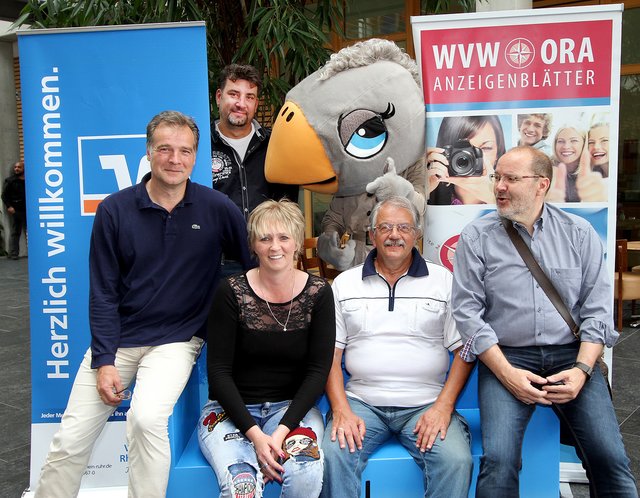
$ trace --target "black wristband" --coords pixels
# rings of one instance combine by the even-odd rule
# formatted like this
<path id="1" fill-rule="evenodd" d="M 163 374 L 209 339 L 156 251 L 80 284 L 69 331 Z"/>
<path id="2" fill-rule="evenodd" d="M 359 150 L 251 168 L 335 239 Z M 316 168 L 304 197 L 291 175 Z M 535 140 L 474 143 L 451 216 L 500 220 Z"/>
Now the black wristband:
<path id="1" fill-rule="evenodd" d="M 574 368 L 577 368 L 583 371 L 587 377 L 587 380 L 591 378 L 593 374 L 593 368 L 586 364 L 581 362 L 575 362 L 573 365 Z"/>

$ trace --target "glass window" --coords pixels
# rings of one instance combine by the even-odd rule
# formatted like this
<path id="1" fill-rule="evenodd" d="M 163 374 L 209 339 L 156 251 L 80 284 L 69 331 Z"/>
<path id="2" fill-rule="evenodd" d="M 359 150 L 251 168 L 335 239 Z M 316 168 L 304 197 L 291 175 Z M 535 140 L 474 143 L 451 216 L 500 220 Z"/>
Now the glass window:
<path id="1" fill-rule="evenodd" d="M 640 74 L 633 74 L 621 76 L 620 103 L 619 149 L 619 162 L 618 181 L 617 238 L 626 238 L 632 240 L 640 240 L 640 122 L 637 118 L 640 113 Z"/>
<path id="2" fill-rule="evenodd" d="M 622 45 L 621 60 L 622 64 L 633 64 L 640 63 L 640 30 L 638 30 L 638 26 L 640 26 L 640 8 L 636 8 L 623 11 L 622 18 Z"/>
<path id="3" fill-rule="evenodd" d="M 347 39 L 357 39 L 368 38 L 381 35 L 387 35 L 406 31 L 405 14 L 405 0 L 355 0 L 347 2 L 346 8 L 346 27 L 345 31 Z"/>
<path id="4" fill-rule="evenodd" d="M 326 212 L 333 197 L 333 194 L 322 194 L 313 192 L 312 194 L 313 224 L 312 228 L 313 232 L 312 236 L 317 237 L 322 233 L 321 227 L 321 223 L 325 213 Z"/>

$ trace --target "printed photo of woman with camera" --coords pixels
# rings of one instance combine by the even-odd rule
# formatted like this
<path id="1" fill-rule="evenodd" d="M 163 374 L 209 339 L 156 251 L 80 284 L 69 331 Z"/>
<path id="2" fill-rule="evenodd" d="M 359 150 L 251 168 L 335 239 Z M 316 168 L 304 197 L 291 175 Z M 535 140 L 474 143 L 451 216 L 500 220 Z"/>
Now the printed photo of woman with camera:
<path id="1" fill-rule="evenodd" d="M 497 115 L 488 115 L 484 116 L 466 116 L 444 117 L 440 125 L 435 147 L 427 147 L 429 205 L 483 204 L 495 202 L 493 186 L 488 177 L 494 170 L 496 162 L 505 152 L 505 139 L 502 125 Z"/>

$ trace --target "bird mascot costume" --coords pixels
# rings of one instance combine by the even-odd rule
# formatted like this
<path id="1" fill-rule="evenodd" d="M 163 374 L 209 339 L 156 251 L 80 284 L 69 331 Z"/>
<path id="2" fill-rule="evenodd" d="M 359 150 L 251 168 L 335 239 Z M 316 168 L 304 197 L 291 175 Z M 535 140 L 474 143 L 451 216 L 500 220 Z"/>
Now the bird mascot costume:
<path id="1" fill-rule="evenodd" d="M 333 54 L 326 64 L 290 90 L 274 124 L 265 162 L 266 180 L 276 183 L 296 184 L 315 192 L 335 194 L 322 222 L 322 232 L 318 240 L 318 256 L 341 271 L 363 262 L 371 247 L 368 237 L 368 217 L 375 203 L 396 195 L 408 198 L 423 215 L 425 208 L 425 117 L 424 104 L 417 64 L 393 42 L 378 38 L 356 43 Z"/>

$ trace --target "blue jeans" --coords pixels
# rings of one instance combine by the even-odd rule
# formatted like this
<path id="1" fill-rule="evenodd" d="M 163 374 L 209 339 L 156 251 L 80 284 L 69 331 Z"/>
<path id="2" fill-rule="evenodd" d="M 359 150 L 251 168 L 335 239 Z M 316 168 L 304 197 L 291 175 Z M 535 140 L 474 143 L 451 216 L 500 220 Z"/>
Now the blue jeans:
<path id="1" fill-rule="evenodd" d="M 362 449 L 351 453 L 347 448 L 341 449 L 337 441 L 331 442 L 332 419 L 328 424 L 322 444 L 322 448 L 325 454 L 325 464 L 324 485 L 321 497 L 326 498 L 359 498 L 361 491 L 361 476 L 372 453 L 393 435 L 406 448 L 424 473 L 425 496 L 448 498 L 467 498 L 470 485 L 473 465 L 470 449 L 470 435 L 466 420 L 456 413 L 453 414 L 445 440 L 437 438 L 431 450 L 423 453 L 416 446 L 417 439 L 413 429 L 421 416 L 431 405 L 408 408 L 390 407 L 374 407 L 353 398 L 348 398 L 351 410 L 365 421 L 366 431 Z"/>
<path id="2" fill-rule="evenodd" d="M 576 399 L 567 403 L 554 405 L 554 410 L 561 412 L 575 432 L 589 465 L 588 476 L 599 497 L 638 497 L 635 481 L 631 471 L 608 390 L 600 370 L 596 367 L 592 379 L 587 381 Z M 521 466 L 521 452 L 524 433 L 536 405 L 526 405 L 513 396 L 484 364 L 480 362 L 478 382 L 483 450 L 476 494 L 477 498 L 512 497 L 519 496 L 518 472 Z M 514 367 L 528 370 L 539 375 L 546 376 L 570 368 L 576 360 L 579 344 L 573 343 L 568 345 L 518 348 L 501 347 L 503 354 Z"/>
<path id="3" fill-rule="evenodd" d="M 220 489 L 220 497 L 229 498 L 262 497 L 264 484 L 254 448 L 249 439 L 239 431 L 230 419 L 226 418 L 225 412 L 217 401 L 209 401 L 204 407 L 198 424 L 199 444 L 203 454 L 212 467 L 216 475 Z M 282 448 L 288 457 L 283 464 L 284 469 L 281 498 L 316 498 L 319 494 L 322 486 L 323 456 L 318 443 L 322 438 L 324 427 L 322 416 L 315 406 L 309 411 L 299 425 L 305 428 L 304 433 L 297 436 L 297 440 L 305 443 L 303 448 L 292 453 L 290 449 Z M 247 405 L 247 408 L 265 434 L 272 434 L 290 405 L 290 401 Z M 284 443 L 290 442 L 295 445 L 288 435 Z M 314 439 L 311 435 L 309 428 L 318 436 Z"/>

